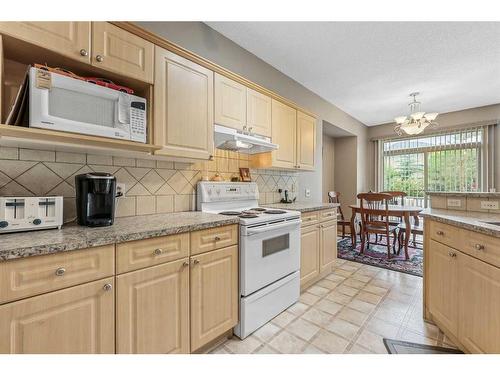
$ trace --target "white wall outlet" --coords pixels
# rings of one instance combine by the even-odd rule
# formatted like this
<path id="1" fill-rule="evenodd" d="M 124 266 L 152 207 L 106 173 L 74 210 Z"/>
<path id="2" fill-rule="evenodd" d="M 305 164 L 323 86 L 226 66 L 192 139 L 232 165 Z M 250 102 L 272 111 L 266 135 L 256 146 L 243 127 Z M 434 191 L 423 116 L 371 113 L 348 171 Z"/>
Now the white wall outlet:
<path id="1" fill-rule="evenodd" d="M 310 197 L 311 193 L 310 189 L 307 189 L 306 187 L 305 192 L 305 197 L 308 197 L 306 198 Z"/>
<path id="2" fill-rule="evenodd" d="M 481 203 L 480 205 L 481 209 L 487 209 L 498 210 L 499 208 L 499 202 L 497 201 L 481 201 Z"/>
<path id="3" fill-rule="evenodd" d="M 117 183 L 116 186 L 116 194 L 119 196 L 123 197 L 125 196 L 126 188 L 126 184 L 124 183 Z"/>
<path id="4" fill-rule="evenodd" d="M 459 199 L 455 199 L 449 198 L 447 200 L 447 206 L 450 207 L 461 207 L 462 203 L 463 202 Z"/>

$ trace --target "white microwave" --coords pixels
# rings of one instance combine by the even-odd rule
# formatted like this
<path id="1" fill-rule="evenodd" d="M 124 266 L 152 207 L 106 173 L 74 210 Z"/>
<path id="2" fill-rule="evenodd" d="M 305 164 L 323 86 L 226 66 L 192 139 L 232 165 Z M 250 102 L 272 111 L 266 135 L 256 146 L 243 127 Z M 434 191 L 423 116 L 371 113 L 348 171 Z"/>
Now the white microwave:
<path id="1" fill-rule="evenodd" d="M 49 72 L 32 67 L 29 73 L 29 127 L 48 129 L 82 134 L 114 138 L 146 143 L 147 132 L 146 99 L 123 92 L 60 74 Z"/>

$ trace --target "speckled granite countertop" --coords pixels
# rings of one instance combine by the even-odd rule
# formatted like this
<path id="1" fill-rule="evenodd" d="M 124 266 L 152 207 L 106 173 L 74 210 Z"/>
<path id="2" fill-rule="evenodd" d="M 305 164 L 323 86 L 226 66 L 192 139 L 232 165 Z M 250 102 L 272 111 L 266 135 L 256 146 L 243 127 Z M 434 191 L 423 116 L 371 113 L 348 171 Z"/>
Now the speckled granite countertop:
<path id="1" fill-rule="evenodd" d="M 426 192 L 427 195 L 434 196 L 440 196 L 461 197 L 482 198 L 500 198 L 500 192 Z"/>
<path id="2" fill-rule="evenodd" d="M 306 212 L 318 210 L 329 209 L 334 208 L 339 206 L 339 204 L 333 203 L 320 203 L 316 202 L 310 203 L 302 202 L 300 203 L 289 203 L 291 204 L 284 203 L 268 204 L 264 204 L 261 206 L 272 208 L 283 209 L 294 210 L 302 212 Z"/>
<path id="3" fill-rule="evenodd" d="M 427 209 L 421 212 L 421 215 L 443 223 L 457 226 L 466 229 L 478 232 L 495 237 L 500 237 L 500 225 L 487 224 L 486 222 L 500 222 L 500 214 L 485 213 L 468 211 L 460 211 L 440 209 Z"/>
<path id="4" fill-rule="evenodd" d="M 192 231 L 238 223 L 238 218 L 199 212 L 180 212 L 178 213 L 148 215 L 115 219 L 114 225 L 107 227 L 91 228 L 74 225 L 69 225 L 60 230 L 56 229 L 6 234 L 0 234 L 0 261 L 81 249 L 123 242 Z"/>

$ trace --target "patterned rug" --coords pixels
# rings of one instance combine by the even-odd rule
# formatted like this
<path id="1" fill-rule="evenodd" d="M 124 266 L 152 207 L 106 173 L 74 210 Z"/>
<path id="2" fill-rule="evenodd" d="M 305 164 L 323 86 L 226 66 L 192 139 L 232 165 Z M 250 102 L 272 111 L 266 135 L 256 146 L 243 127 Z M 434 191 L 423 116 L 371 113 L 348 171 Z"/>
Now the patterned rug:
<path id="1" fill-rule="evenodd" d="M 405 260 L 404 249 L 401 250 L 400 255 L 394 255 L 391 248 L 391 259 L 387 259 L 387 249 L 384 238 L 377 244 L 370 244 L 370 248 L 365 250 L 364 254 L 360 254 L 360 249 L 361 245 L 358 240 L 357 247 L 353 249 L 350 238 L 346 238 L 338 242 L 338 257 L 344 259 L 383 268 L 418 276 L 423 276 L 423 250 L 421 244 L 417 244 L 416 248 L 409 246 L 408 251 L 410 260 Z"/>

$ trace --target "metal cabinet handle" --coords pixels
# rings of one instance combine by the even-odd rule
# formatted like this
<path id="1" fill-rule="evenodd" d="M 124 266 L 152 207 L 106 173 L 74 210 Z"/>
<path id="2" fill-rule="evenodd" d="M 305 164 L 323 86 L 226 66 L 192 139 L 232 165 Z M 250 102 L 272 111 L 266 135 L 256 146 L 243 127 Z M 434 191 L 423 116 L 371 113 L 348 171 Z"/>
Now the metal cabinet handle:
<path id="1" fill-rule="evenodd" d="M 215 241 L 219 241 L 222 239 L 218 236 L 215 236 L 214 239 Z"/>
<path id="2" fill-rule="evenodd" d="M 104 58 L 102 55 L 96 55 L 96 61 L 101 62 L 103 62 Z"/>
<path id="3" fill-rule="evenodd" d="M 252 131 L 253 127 L 249 127 L 248 130 L 250 133 Z"/>
<path id="4" fill-rule="evenodd" d="M 104 285 L 103 288 L 104 291 L 111 291 L 113 287 L 112 284 L 107 283 L 107 284 Z"/>
<path id="5" fill-rule="evenodd" d="M 55 275 L 58 276 L 63 276 L 65 274 L 66 270 L 65 268 L 61 267 L 62 268 L 58 268 L 55 272 Z"/>
<path id="6" fill-rule="evenodd" d="M 156 256 L 161 255 L 163 253 L 163 249 L 159 248 L 158 248 L 154 250 L 153 254 Z"/>
<path id="7" fill-rule="evenodd" d="M 440 230 L 436 232 L 436 234 L 441 236 L 444 235 L 444 232 Z"/>
<path id="8" fill-rule="evenodd" d="M 194 259 L 193 261 L 193 265 L 194 263 L 195 265 L 200 263 L 201 262 L 197 259 Z"/>
<path id="9" fill-rule="evenodd" d="M 453 258 L 457 256 L 458 255 L 454 252 L 449 252 L 449 256 Z"/>
<path id="10" fill-rule="evenodd" d="M 79 52 L 81 56 L 88 56 L 88 51 L 85 49 L 81 49 Z"/>
<path id="11" fill-rule="evenodd" d="M 190 264 L 187 262 L 183 262 L 182 266 L 185 267 L 186 267 Z"/>
<path id="12" fill-rule="evenodd" d="M 481 244 L 475 244 L 475 249 L 480 251 L 485 249 L 485 246 Z"/>

